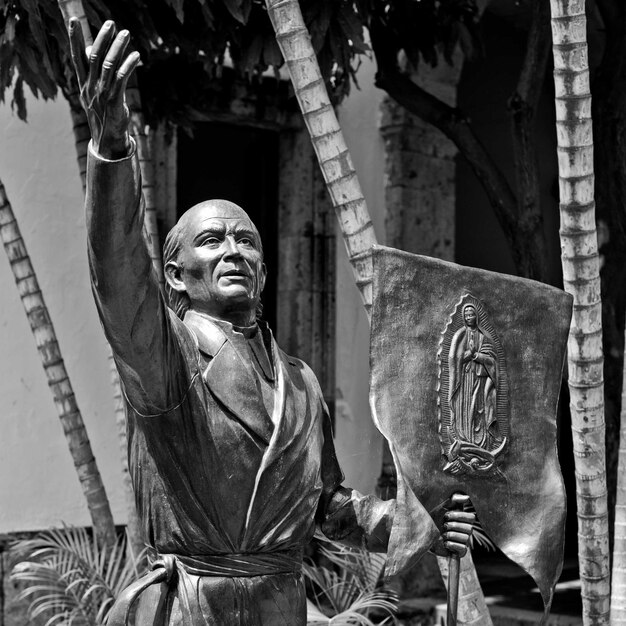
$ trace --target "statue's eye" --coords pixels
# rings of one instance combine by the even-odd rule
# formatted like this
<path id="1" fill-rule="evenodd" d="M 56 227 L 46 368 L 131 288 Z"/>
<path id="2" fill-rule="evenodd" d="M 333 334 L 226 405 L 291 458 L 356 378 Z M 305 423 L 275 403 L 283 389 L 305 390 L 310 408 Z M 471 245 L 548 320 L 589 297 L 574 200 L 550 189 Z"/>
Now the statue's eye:
<path id="1" fill-rule="evenodd" d="M 250 238 L 246 237 L 243 237 L 238 240 L 239 245 L 240 244 L 246 246 L 252 247 L 254 244 L 252 240 Z"/>
<path id="2" fill-rule="evenodd" d="M 203 243 L 204 245 L 215 246 L 220 245 L 221 241 L 218 237 L 214 236 L 210 236 L 205 239 L 204 239 Z"/>

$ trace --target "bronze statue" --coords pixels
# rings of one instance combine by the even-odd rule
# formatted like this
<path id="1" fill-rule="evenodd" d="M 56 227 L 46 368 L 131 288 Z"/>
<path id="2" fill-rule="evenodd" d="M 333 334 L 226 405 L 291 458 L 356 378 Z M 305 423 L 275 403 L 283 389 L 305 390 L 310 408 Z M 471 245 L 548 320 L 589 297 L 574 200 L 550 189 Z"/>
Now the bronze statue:
<path id="1" fill-rule="evenodd" d="M 87 216 L 89 261 L 95 302 L 119 371 L 126 402 L 130 469 L 145 539 L 150 548 L 154 571 L 133 586 L 114 609 L 109 625 L 123 624 L 136 597 L 140 597 L 135 623 L 144 625 L 299 626 L 306 622 L 305 594 L 301 573 L 302 550 L 317 526 L 329 537 L 377 551 L 387 551 L 394 564 L 409 565 L 429 548 L 441 554 L 465 552 L 474 515 L 454 510 L 445 514 L 446 532 L 441 536 L 427 513 L 412 494 L 402 503 L 378 500 L 341 486 L 342 475 L 335 455 L 328 413 L 317 380 L 308 366 L 280 351 L 269 328 L 256 316 L 266 275 L 259 232 L 242 208 L 224 200 L 209 200 L 187 210 L 167 238 L 164 254 L 168 301 L 162 295 L 154 276 L 143 233 L 143 210 L 138 163 L 128 129 L 129 116 L 124 99 L 125 84 L 139 61 L 139 54 L 128 51 L 129 33 L 106 21 L 91 48 L 85 50 L 78 21 L 69 23 L 72 55 L 92 133 L 88 162 Z"/>

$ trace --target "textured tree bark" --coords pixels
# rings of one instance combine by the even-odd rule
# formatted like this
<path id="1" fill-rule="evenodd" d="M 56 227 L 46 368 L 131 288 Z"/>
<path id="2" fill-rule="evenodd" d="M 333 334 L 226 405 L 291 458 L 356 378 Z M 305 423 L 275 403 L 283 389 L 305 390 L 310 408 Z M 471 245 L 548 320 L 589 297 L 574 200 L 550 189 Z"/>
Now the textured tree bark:
<path id="1" fill-rule="evenodd" d="M 127 532 L 129 540 L 129 545 L 135 555 L 139 554 L 144 546 L 134 498 L 128 465 L 128 457 L 126 433 L 126 418 L 119 377 L 112 353 L 109 348 L 108 353 L 108 360 L 113 397 L 114 416 L 117 427 L 120 450 L 120 458 L 127 517 Z M 70 106 L 73 124 L 78 165 L 84 192 L 86 187 L 85 171 L 90 133 L 86 116 L 79 100 L 77 92 L 75 90 L 65 94 Z"/>
<path id="2" fill-rule="evenodd" d="M 353 269 L 356 282 L 369 317 L 372 298 L 372 270 L 371 247 L 377 242 L 365 200 L 336 116 L 325 86 L 297 0 L 266 0 L 269 15 L 276 32 L 276 37 L 286 62 L 297 97 L 340 225 L 349 260 Z"/>
<path id="3" fill-rule="evenodd" d="M 609 496 L 609 511 L 615 510 L 611 603 L 611 624 L 626 624 L 626 457 L 626 423 L 623 379 L 626 292 L 622 287 L 626 280 L 626 147 L 626 23 L 626 7 L 622 2 L 606 1 L 597 2 L 606 39 L 602 60 L 594 75 L 593 84 L 593 118 L 596 143 L 603 148 L 596 153 L 596 194 L 600 252 L 603 263 L 601 269 L 605 362 L 604 366 L 605 386 L 605 407 L 607 454 L 607 477 Z"/>
<path id="4" fill-rule="evenodd" d="M 369 318 L 372 300 L 372 270 L 371 247 L 377 243 L 373 226 L 347 146 L 324 84 L 306 26 L 297 0 L 266 0 L 266 6 L 276 34 L 276 38 L 286 62 L 296 95 L 337 216 L 357 285 Z M 467 590 L 467 597 L 481 598 L 484 610 L 479 617 L 479 623 L 489 625 L 491 621 L 475 571 L 474 566 L 461 570 L 461 587 Z"/>
<path id="5" fill-rule="evenodd" d="M 609 491 L 609 506 L 614 489 L 617 458 L 615 444 L 618 440 L 624 350 L 622 342 L 626 308 L 626 290 L 614 287 L 626 282 L 626 162 L 626 47 L 626 4 L 613 0 L 604 0 L 597 3 L 603 22 L 601 26 L 606 36 L 604 52 L 601 63 L 594 73 L 592 88 L 594 96 L 592 106 L 595 142 L 602 147 L 595 156 L 597 219 L 599 226 L 599 243 L 602 262 L 601 273 L 603 301 L 603 327 L 605 354 L 605 394 L 607 429 L 607 467 Z"/>
<path id="6" fill-rule="evenodd" d="M 580 573 L 583 602 L 583 620 L 586 625 L 608 624 L 610 584 L 609 577 L 609 547 L 605 452 L 605 440 L 601 298 L 594 195 L 593 143 L 586 32 L 585 0 L 551 0 L 560 195 L 562 260 L 564 287 L 574 298 L 574 309 L 568 344 L 568 369 L 576 474 Z"/>
<path id="7" fill-rule="evenodd" d="M 621 425 L 617 474 L 617 488 L 615 510 L 613 559 L 612 572 L 611 599 L 611 618 L 610 622 L 612 626 L 618 626 L 626 623 L 626 386 L 622 387 Z"/>
<path id="8" fill-rule="evenodd" d="M 89 511 L 96 536 L 105 545 L 112 545 L 116 540 L 115 526 L 107 495 L 90 444 L 80 411 L 66 370 L 53 326 L 28 253 L 4 187 L 0 181 L 0 234 L 16 283 L 37 347 L 67 441 Z"/>

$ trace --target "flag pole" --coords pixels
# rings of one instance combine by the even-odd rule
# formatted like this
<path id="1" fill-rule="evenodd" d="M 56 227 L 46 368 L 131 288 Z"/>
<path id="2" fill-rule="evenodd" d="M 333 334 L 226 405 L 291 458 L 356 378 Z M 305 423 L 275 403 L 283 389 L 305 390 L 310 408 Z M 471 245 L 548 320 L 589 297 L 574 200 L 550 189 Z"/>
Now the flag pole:
<path id="1" fill-rule="evenodd" d="M 448 558 L 448 576 L 447 599 L 447 613 L 446 626 L 457 626 L 458 599 L 459 595 L 460 561 L 460 556 L 457 554 L 451 554 Z"/>

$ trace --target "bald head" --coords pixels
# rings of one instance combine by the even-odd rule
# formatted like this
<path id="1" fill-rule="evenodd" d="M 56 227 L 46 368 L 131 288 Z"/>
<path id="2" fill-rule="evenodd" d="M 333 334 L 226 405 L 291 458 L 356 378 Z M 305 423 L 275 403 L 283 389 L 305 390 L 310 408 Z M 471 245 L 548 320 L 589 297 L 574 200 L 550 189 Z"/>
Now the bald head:
<path id="1" fill-rule="evenodd" d="M 188 237 L 193 235 L 202 224 L 213 219 L 238 220 L 243 223 L 247 223 L 249 230 L 254 233 L 258 241 L 259 246 L 262 248 L 260 236 L 256 227 L 246 212 L 239 206 L 232 202 L 222 199 L 212 199 L 201 202 L 195 205 L 186 211 L 179 219 L 177 223 L 168 235 L 168 239 L 173 232 L 176 237 L 180 237 L 183 241 Z M 167 248 L 167 239 L 165 246 Z"/>

